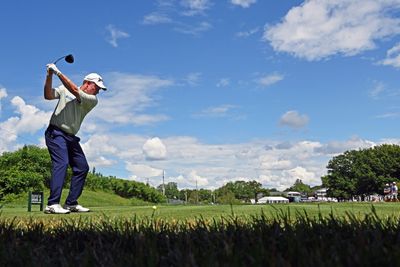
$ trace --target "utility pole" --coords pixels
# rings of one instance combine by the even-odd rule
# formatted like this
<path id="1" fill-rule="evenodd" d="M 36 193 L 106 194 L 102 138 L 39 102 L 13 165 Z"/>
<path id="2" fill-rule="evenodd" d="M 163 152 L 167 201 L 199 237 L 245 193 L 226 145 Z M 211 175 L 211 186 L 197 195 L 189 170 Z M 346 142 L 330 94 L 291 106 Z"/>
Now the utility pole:
<path id="1" fill-rule="evenodd" d="M 197 192 L 196 197 L 196 204 L 200 203 L 199 202 L 199 195 L 198 186 L 197 177 L 196 179 L 196 194 Z"/>
<path id="2" fill-rule="evenodd" d="M 187 189 L 185 191 L 185 204 L 187 204 L 188 200 Z"/>
<path id="3" fill-rule="evenodd" d="M 165 197 L 165 180 L 164 179 L 165 179 L 164 175 L 165 177 L 165 171 L 163 170 L 163 194 Z"/>

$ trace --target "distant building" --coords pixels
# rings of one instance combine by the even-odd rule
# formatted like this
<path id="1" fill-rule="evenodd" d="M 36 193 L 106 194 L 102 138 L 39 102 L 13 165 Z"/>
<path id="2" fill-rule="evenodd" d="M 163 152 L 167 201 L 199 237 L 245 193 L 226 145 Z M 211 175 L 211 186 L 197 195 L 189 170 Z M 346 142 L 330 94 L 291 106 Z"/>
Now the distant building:
<path id="1" fill-rule="evenodd" d="M 301 198 L 301 194 L 300 192 L 292 191 L 288 191 L 290 192 L 286 192 L 286 195 L 289 200 L 289 202 L 300 202 Z"/>
<path id="2" fill-rule="evenodd" d="M 316 190 L 314 193 L 315 198 L 318 199 L 325 199 L 327 196 L 327 190 L 329 189 L 325 188 L 321 188 L 321 189 Z"/>

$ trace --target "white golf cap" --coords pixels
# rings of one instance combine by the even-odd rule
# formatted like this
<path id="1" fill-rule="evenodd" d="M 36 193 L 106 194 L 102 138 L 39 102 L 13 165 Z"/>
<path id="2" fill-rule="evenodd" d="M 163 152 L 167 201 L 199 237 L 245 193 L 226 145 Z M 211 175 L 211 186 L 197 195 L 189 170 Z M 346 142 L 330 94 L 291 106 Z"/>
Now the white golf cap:
<path id="1" fill-rule="evenodd" d="M 93 82 L 102 89 L 105 90 L 107 90 L 106 86 L 104 85 L 102 77 L 99 74 L 95 73 L 91 73 L 87 75 L 86 75 L 84 79 L 84 80 L 88 81 Z"/>

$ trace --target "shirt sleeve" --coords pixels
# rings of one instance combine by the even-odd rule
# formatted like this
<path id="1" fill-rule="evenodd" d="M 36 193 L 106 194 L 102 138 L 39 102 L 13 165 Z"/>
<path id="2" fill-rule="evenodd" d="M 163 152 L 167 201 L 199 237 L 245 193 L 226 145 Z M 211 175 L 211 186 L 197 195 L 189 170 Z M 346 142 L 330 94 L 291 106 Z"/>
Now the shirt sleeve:
<path id="1" fill-rule="evenodd" d="M 86 108 L 90 110 L 91 109 L 95 106 L 97 105 L 98 101 L 96 96 L 95 95 L 91 95 L 84 92 L 83 90 L 79 89 L 79 94 L 81 102 L 82 105 Z"/>
<path id="2" fill-rule="evenodd" d="M 52 89 L 54 91 L 52 91 L 54 95 L 55 98 L 59 99 L 61 94 L 65 92 L 65 88 L 64 86 L 60 86 Z"/>

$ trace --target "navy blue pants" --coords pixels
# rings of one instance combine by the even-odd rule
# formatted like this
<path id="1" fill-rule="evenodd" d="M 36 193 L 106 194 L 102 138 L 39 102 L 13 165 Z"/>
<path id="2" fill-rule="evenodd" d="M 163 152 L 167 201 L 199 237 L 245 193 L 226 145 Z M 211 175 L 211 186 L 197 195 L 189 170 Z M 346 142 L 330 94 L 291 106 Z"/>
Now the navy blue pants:
<path id="1" fill-rule="evenodd" d="M 89 167 L 85 156 L 79 143 L 80 139 L 76 136 L 67 134 L 54 126 L 50 125 L 45 132 L 45 139 L 52 162 L 52 177 L 50 183 L 50 195 L 48 199 L 48 205 L 59 204 L 61 198 L 62 190 L 66 175 L 68 166 L 70 165 L 72 169 L 73 175 L 71 178 L 70 191 L 65 203 L 68 205 L 78 205 L 77 201 L 82 192 L 87 174 L 89 170 Z"/>

